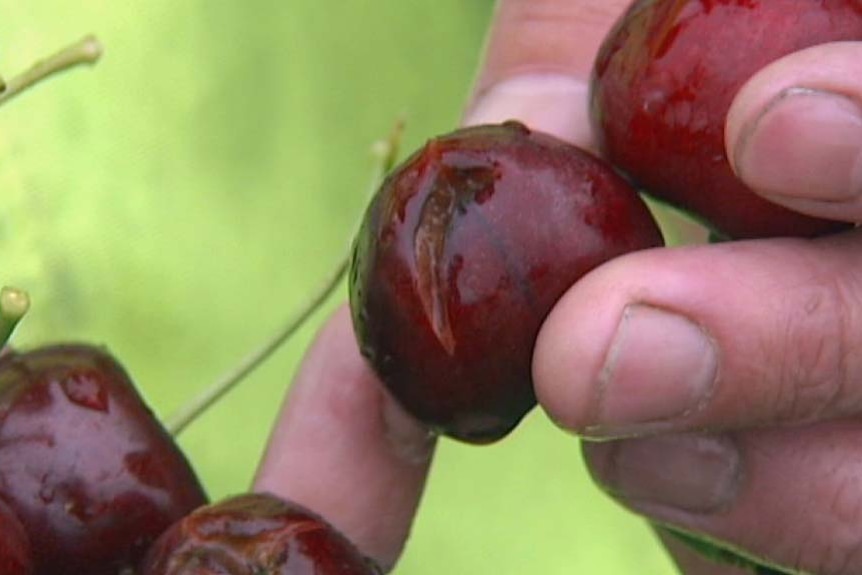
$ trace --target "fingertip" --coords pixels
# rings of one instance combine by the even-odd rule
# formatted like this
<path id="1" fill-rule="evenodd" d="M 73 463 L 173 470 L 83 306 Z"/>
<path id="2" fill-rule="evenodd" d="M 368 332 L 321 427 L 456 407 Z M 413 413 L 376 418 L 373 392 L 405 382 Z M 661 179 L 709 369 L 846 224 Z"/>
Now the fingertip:
<path id="1" fill-rule="evenodd" d="M 588 119 L 588 81 L 595 56 L 601 43 L 614 21 L 628 4 L 627 0 L 608 0 L 598 3 L 585 0 L 501 0 L 497 6 L 482 67 L 463 121 L 467 125 L 503 122 L 507 120 L 518 120 L 535 130 L 544 132 L 591 150 L 594 146 Z"/>
<path id="2" fill-rule="evenodd" d="M 727 152 L 733 169 L 753 190 L 774 202 L 807 214 L 835 219 L 854 221 L 862 217 L 862 85 L 862 42 L 838 42 L 805 49 L 775 61 L 752 77 L 739 91 L 728 113 L 725 134 Z"/>
<path id="3" fill-rule="evenodd" d="M 546 74 L 534 73 L 511 77 L 491 86 L 477 95 L 465 114 L 462 123 L 466 125 L 476 125 L 498 123 L 513 119 L 520 121 L 534 130 L 541 131 L 589 149 L 594 147 L 588 116 L 588 87 L 585 81 L 567 75 L 551 73 Z"/>
<path id="4" fill-rule="evenodd" d="M 604 390 L 601 386 L 602 369 L 609 347 L 622 317 L 628 295 L 622 287 L 630 283 L 626 281 L 629 257 L 625 256 L 609 262 L 580 279 L 559 300 L 546 319 L 539 333 L 533 355 L 533 374 L 535 390 L 539 403 L 553 421 L 565 430 L 581 433 L 595 423 Z"/>

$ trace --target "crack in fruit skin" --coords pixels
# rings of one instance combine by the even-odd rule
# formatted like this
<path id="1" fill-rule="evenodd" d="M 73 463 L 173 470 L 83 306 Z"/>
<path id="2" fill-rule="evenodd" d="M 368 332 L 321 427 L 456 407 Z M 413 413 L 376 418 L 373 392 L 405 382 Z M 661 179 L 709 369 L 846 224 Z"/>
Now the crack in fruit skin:
<path id="1" fill-rule="evenodd" d="M 448 301 L 450 282 L 456 277 L 464 258 L 454 257 L 451 265 L 446 265 L 447 241 L 459 215 L 467 212 L 471 203 L 482 204 L 493 196 L 495 180 L 499 179 L 498 164 L 481 159 L 476 165 L 471 165 L 470 158 L 458 158 L 437 149 L 436 142 L 431 142 L 426 149 L 426 155 L 430 157 L 428 170 L 433 172 L 434 180 L 429 189 L 420 191 L 425 197 L 414 235 L 414 262 L 416 273 L 417 291 L 430 324 L 441 345 L 449 355 L 454 355 L 457 342 L 452 330 Z M 460 160 L 469 160 L 465 165 L 458 165 Z M 444 154 L 451 157 L 443 159 Z"/>
<path id="2" fill-rule="evenodd" d="M 207 500 L 188 462 L 142 400 L 122 367 L 101 348 L 82 345 L 47 346 L 29 353 L 9 353 L 0 357 L 0 496 L 17 515 L 30 537 L 38 575 L 85 573 L 89 575 L 113 575 L 138 563 L 146 547 L 170 524 Z"/>
<path id="3" fill-rule="evenodd" d="M 591 84 L 591 117 L 602 155 L 654 196 L 690 212 L 733 239 L 786 236 L 816 236 L 850 228 L 848 224 L 805 216 L 760 198 L 735 177 L 725 153 L 724 126 L 729 107 L 740 87 L 753 75 L 770 62 L 801 49 L 826 42 L 862 39 L 862 4 L 857 0 L 641 0 L 634 3 L 612 29 L 598 53 Z"/>
<path id="4" fill-rule="evenodd" d="M 379 575 L 379 570 L 346 539 L 322 518 L 301 506 L 269 494 L 243 494 L 196 510 L 176 523 L 161 536 L 148 553 L 140 575 L 178 575 L 193 572 L 198 575 Z"/>
<path id="5" fill-rule="evenodd" d="M 467 442 L 486 443 L 505 436 L 535 404 L 531 375 L 532 348 L 543 319 L 563 292 L 581 276 L 604 261 L 633 250 L 664 244 L 653 218 L 632 188 L 605 163 L 573 146 L 512 123 L 464 129 L 433 139 L 392 172 L 370 204 L 354 246 L 350 283 L 352 318 L 360 349 L 395 398 L 413 415 L 433 429 Z"/>
<path id="6" fill-rule="evenodd" d="M 441 345 L 450 355 L 454 354 L 456 342 L 452 330 L 447 302 L 449 277 L 443 261 L 447 238 L 454 214 L 456 198 L 450 186 L 440 186 L 431 191 L 423 204 L 419 221 L 414 236 L 414 257 L 417 274 L 417 291 L 427 317 L 433 331 Z"/>

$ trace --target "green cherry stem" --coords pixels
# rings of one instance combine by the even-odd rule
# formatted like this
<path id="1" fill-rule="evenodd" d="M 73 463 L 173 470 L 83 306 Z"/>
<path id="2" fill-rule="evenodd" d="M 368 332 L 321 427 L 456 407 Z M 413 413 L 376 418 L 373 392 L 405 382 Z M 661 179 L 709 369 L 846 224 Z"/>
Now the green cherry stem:
<path id="1" fill-rule="evenodd" d="M 341 284 L 349 268 L 350 260 L 350 250 L 348 250 L 324 285 L 305 306 L 285 323 L 283 327 L 260 347 L 252 352 L 234 368 L 217 380 L 194 399 L 166 420 L 165 428 L 175 437 L 184 431 L 187 427 L 261 365 L 302 327 L 305 323 L 329 298 Z M 375 143 L 372 147 L 372 153 L 375 161 L 370 186 L 369 196 L 377 191 L 384 177 L 392 168 L 396 161 L 404 123 L 400 119 L 387 139 Z"/>
<path id="2" fill-rule="evenodd" d="M 19 322 L 27 312 L 30 306 L 30 299 L 28 293 L 20 289 L 9 287 L 3 287 L 0 291 L 0 348 L 6 345 Z"/>
<path id="3" fill-rule="evenodd" d="M 30 69 L 4 83 L 0 78 L 0 106 L 34 85 L 52 76 L 77 66 L 87 64 L 93 64 L 99 60 L 103 51 L 102 46 L 94 36 L 87 36 L 79 41 L 36 63 Z"/>

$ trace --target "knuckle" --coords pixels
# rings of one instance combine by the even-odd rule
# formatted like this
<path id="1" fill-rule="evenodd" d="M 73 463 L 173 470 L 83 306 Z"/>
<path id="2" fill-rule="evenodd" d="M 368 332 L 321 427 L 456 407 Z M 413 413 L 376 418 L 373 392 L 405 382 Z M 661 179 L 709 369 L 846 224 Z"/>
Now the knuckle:
<path id="1" fill-rule="evenodd" d="M 831 277 L 794 291 L 781 306 L 785 312 L 779 315 L 779 324 L 773 332 L 778 341 L 769 341 L 767 347 L 774 350 L 768 364 L 776 366 L 773 405 L 776 419 L 780 421 L 806 422 L 816 420 L 825 413 L 831 416 L 847 414 L 859 408 L 860 393 L 848 387 L 856 371 L 852 343 L 858 323 L 855 318 L 862 306 L 862 283 L 845 277 Z"/>
<path id="2" fill-rule="evenodd" d="M 806 545 L 800 551 L 797 564 L 800 568 L 827 575 L 842 575 L 850 573 L 859 573 L 862 568 L 862 539 L 858 527 L 862 519 L 862 494 L 856 477 L 852 476 L 835 483 L 832 493 L 828 497 L 829 504 L 827 508 L 831 522 L 828 532 L 829 536 L 825 541 L 822 534 L 810 533 L 810 539 L 816 544 Z"/>

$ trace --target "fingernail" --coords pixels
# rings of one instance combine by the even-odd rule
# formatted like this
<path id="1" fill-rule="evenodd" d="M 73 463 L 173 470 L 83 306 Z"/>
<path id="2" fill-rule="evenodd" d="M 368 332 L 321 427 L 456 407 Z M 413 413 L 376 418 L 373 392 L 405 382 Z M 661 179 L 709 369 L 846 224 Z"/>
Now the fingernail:
<path id="1" fill-rule="evenodd" d="M 745 182 L 765 195 L 780 198 L 836 202 L 851 200 L 862 194 L 862 104 L 846 96 L 824 91 L 799 88 L 792 88 L 782 92 L 763 108 L 763 112 L 741 131 L 735 151 L 735 168 Z"/>
<path id="2" fill-rule="evenodd" d="M 728 508 L 734 502 L 742 477 L 741 457 L 733 442 L 725 437 L 684 434 L 593 444 L 586 449 L 590 462 L 590 469 L 597 481 L 614 496 L 636 506 L 659 506 L 691 513 L 708 514 Z"/>
<path id="3" fill-rule="evenodd" d="M 426 463 L 432 457 L 435 440 L 435 436 L 430 429 L 423 425 L 411 416 L 392 398 L 386 394 L 383 401 L 382 414 L 385 434 L 396 456 L 402 460 L 412 465 L 420 465 Z"/>
<path id="4" fill-rule="evenodd" d="M 709 400 L 715 382 L 717 359 L 713 343 L 702 328 L 681 315 L 651 306 L 636 304 L 626 308 L 611 344 L 599 377 L 597 405 L 593 423 L 585 431 L 585 436 L 622 437 L 669 429 L 679 420 L 701 408 Z"/>
<path id="5" fill-rule="evenodd" d="M 532 129 L 548 133 L 564 140 L 583 146 L 592 147 L 592 143 L 587 112 L 588 87 L 585 81 L 569 76 L 558 74 L 528 74 L 507 79 L 481 92 L 465 115 L 463 123 L 467 125 L 498 123 L 513 119 L 521 121 Z"/>

